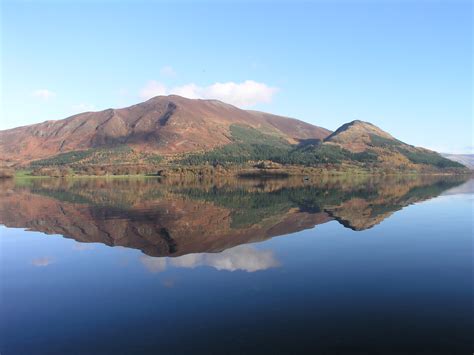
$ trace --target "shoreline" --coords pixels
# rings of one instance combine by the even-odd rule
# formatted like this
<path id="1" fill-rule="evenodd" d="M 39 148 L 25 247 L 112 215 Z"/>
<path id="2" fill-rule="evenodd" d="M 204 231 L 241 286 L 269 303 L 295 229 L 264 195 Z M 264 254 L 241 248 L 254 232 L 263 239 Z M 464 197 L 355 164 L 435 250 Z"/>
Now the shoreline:
<path id="1" fill-rule="evenodd" d="M 470 170 L 430 171 L 431 170 L 409 171 L 398 171 L 395 169 L 381 169 L 367 170 L 358 168 L 336 169 L 326 169 L 314 167 L 296 167 L 276 169 L 243 168 L 239 169 L 234 167 L 226 171 L 218 170 L 212 167 L 186 168 L 188 167 L 174 167 L 166 169 L 160 169 L 155 173 L 119 174 L 112 174 L 105 172 L 102 174 L 78 174 L 74 172 L 65 174 L 47 174 L 41 175 L 25 170 L 15 172 L 12 176 L 2 178 L 2 180 L 15 179 L 60 178 L 110 178 L 114 179 L 129 178 L 154 178 L 165 179 L 169 178 L 192 179 L 259 179 L 282 179 L 297 178 L 308 179 L 316 177 L 358 177 L 401 176 L 474 176 L 474 171 Z"/>

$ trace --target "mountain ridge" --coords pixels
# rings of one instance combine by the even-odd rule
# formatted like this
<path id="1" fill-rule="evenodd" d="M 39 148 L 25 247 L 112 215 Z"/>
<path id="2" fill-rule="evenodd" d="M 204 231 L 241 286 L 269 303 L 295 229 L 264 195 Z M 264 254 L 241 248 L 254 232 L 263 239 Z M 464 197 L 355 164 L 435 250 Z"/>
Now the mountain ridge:
<path id="1" fill-rule="evenodd" d="M 302 121 L 286 117 L 255 111 L 247 111 L 216 100 L 187 99 L 176 95 L 154 97 L 144 102 L 120 109 L 110 109 L 94 112 L 86 112 L 74 115 L 61 120 L 51 121 L 0 131 L 0 160 L 6 160 L 29 161 L 71 151 L 117 144 L 129 144 L 139 151 L 152 151 L 164 154 L 170 154 L 209 149 L 230 143 L 229 128 L 231 124 L 239 123 L 280 135 L 290 142 L 295 143 L 300 139 L 313 138 L 322 139 L 332 132 Z"/>
<path id="2" fill-rule="evenodd" d="M 300 120 L 253 110 L 244 110 L 217 100 L 189 99 L 175 95 L 154 97 L 144 102 L 123 108 L 81 113 L 61 120 L 51 121 L 0 131 L 0 162 L 3 166 L 43 168 L 68 168 L 68 173 L 94 174 L 150 173 L 166 166 L 182 173 L 183 167 L 195 174 L 208 174 L 210 169 L 198 170 L 189 167 L 196 166 L 212 167 L 211 172 L 218 171 L 225 174 L 248 168 L 266 171 L 270 168 L 282 171 L 291 168 L 291 174 L 313 174 L 325 171 L 412 172 L 417 171 L 432 172 L 450 169 L 462 169 L 463 165 L 445 158 L 435 152 L 404 143 L 371 123 L 359 120 L 348 122 L 333 132 L 329 130 Z M 232 170 L 229 166 L 239 166 Z"/>

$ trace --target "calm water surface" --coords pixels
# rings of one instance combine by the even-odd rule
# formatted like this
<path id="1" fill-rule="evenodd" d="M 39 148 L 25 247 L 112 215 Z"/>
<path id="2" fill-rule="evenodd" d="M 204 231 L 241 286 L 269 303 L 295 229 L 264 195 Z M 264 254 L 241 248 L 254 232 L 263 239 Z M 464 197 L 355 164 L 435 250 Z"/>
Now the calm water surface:
<path id="1" fill-rule="evenodd" d="M 1 299 L 0 354 L 254 354 L 302 353 L 323 354 L 467 354 L 473 353 L 472 271 L 473 181 L 465 178 L 410 178 L 346 179 L 257 181 L 165 182 L 155 179 L 44 179 L 7 181 L 0 184 Z"/>

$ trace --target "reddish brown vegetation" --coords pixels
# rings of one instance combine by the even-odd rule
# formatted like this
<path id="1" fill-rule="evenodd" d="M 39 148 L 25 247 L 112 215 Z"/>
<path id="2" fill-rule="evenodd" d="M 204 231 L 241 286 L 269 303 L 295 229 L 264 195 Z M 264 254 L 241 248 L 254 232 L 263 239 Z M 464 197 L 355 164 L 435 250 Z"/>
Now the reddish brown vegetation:
<path id="1" fill-rule="evenodd" d="M 184 152 L 207 150 L 230 143 L 230 124 L 241 124 L 253 127 L 268 133 L 278 135 L 292 143 L 302 139 L 323 139 L 331 133 L 327 130 L 298 120 L 254 111 L 248 111 L 214 100 L 192 100 L 177 96 L 158 96 L 147 101 L 127 108 L 82 113 L 59 121 L 48 121 L 38 124 L 0 131 L 0 160 L 21 163 L 49 157 L 66 152 L 122 144 L 126 144 L 138 152 L 153 152 L 166 155 Z"/>

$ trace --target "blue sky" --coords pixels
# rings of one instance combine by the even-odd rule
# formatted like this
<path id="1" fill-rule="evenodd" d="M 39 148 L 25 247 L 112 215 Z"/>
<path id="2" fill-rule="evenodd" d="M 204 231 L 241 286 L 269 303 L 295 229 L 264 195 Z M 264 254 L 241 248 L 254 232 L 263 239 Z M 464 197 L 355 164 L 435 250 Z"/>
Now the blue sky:
<path id="1" fill-rule="evenodd" d="M 297 2 L 243 1 L 239 2 L 91 1 L 4 1 L 1 10 L 1 129 L 66 117 L 83 111 L 128 106 L 156 94 L 176 93 L 191 97 L 218 98 L 245 108 L 256 109 L 297 118 L 334 130 L 343 123 L 356 119 L 370 121 L 405 142 L 442 151 L 462 153 L 472 152 L 472 1 L 315 1 Z"/>

